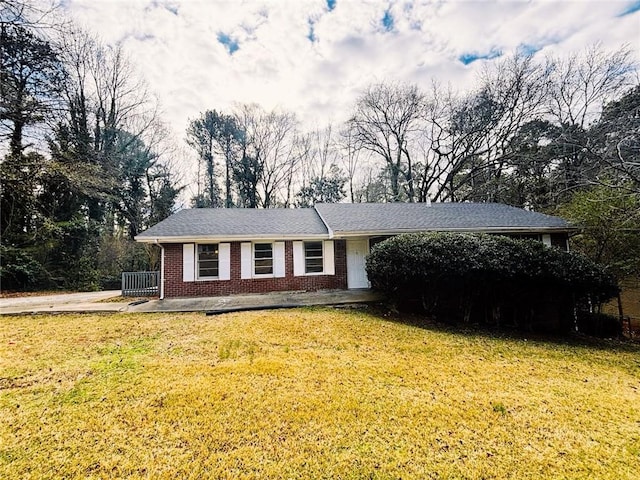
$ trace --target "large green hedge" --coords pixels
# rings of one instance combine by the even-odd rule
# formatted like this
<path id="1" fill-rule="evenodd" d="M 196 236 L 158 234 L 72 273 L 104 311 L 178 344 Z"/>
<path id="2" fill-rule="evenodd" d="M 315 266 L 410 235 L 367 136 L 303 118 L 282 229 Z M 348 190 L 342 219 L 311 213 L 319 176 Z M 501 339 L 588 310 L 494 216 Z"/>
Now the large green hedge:
<path id="1" fill-rule="evenodd" d="M 579 310 L 589 310 L 616 295 L 618 290 L 615 280 L 598 265 L 579 255 L 548 247 L 537 241 L 511 238 L 495 235 L 440 233 L 398 235 L 376 245 L 367 259 L 367 272 L 373 288 L 384 293 L 397 308 L 405 310 L 420 310 L 438 319 L 449 322 L 463 321 L 501 325 L 508 324 L 525 329 L 567 331 L 573 327 Z"/>

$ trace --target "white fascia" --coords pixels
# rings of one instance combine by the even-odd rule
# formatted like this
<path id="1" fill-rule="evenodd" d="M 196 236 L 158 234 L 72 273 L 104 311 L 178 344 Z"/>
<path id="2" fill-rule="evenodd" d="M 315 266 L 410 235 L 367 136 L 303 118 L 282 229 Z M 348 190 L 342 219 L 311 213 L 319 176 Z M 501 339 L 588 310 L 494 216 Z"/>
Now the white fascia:
<path id="1" fill-rule="evenodd" d="M 379 236 L 390 236 L 408 233 L 437 233 L 441 232 L 452 233 L 480 233 L 503 234 L 516 233 L 529 234 L 552 233 L 569 233 L 579 230 L 574 227 L 543 227 L 537 228 L 515 227 L 489 227 L 485 228 L 477 228 L 473 229 L 463 228 L 453 228 L 430 230 L 421 230 L 413 229 L 381 231 L 348 231 L 332 232 L 332 238 L 364 237 Z"/>
<path id="2" fill-rule="evenodd" d="M 161 243 L 170 244 L 193 243 L 199 243 L 203 242 L 210 243 L 239 242 L 279 241 L 294 240 L 322 240 L 331 238 L 326 234 L 321 234 L 311 235 L 308 234 L 304 235 L 251 235 L 218 237 L 214 236 L 165 236 L 151 237 L 137 236 L 133 238 L 138 242 L 145 243 Z"/>

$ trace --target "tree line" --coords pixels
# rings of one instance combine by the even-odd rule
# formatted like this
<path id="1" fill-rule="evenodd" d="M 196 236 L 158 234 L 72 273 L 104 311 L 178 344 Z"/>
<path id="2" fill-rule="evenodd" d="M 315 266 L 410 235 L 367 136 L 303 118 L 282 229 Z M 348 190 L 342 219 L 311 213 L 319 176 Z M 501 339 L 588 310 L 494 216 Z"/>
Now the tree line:
<path id="1" fill-rule="evenodd" d="M 141 231 L 172 213 L 181 188 L 172 163 L 172 146 L 164 144 L 165 128 L 160 120 L 156 101 L 120 46 L 106 45 L 93 35 L 58 17 L 56 9 L 43 3 L 15 3 L 2 1 L 0 13 L 0 133 L 4 148 L 0 169 L 1 244 L 0 249 L 2 289 L 47 288 L 90 289 L 116 285 L 121 271 L 144 269 L 157 262 L 157 252 L 136 245 L 131 239 Z"/>
<path id="2" fill-rule="evenodd" d="M 270 112 L 255 104 L 238 105 L 231 114 L 209 109 L 190 122 L 186 134 L 187 142 L 198 155 L 197 193 L 190 199 L 193 207 L 244 207 L 248 208 L 305 207 L 311 206 L 316 202 L 337 202 L 344 199 L 346 178 L 339 166 L 340 153 L 336 148 L 332 126 L 310 133 L 301 132 L 295 114 L 276 110 Z"/>
<path id="3" fill-rule="evenodd" d="M 185 140 L 198 161 L 192 195 L 188 196 L 179 147 L 168 142 L 158 103 L 120 45 L 109 45 L 58 15 L 52 3 L 0 0 L 0 241 L 0 278 L 3 288 L 96 288 L 115 285 L 121 271 L 158 268 L 158 249 L 136 245 L 132 237 L 171 214 L 182 202 L 194 207 L 235 208 L 309 207 L 318 202 L 399 202 L 456 201 L 498 202 L 564 216 L 586 226 L 576 245 L 623 276 L 640 272 L 640 88 L 633 50 L 626 46 L 609 52 L 596 45 L 562 58 L 517 54 L 487 63 L 470 90 L 462 91 L 437 82 L 421 85 L 387 81 L 370 85 L 357 95 L 347 121 L 305 132 L 294 112 L 277 109 L 269 111 L 257 104 L 241 104 L 228 111 L 205 109 L 187 125 Z"/>
<path id="4" fill-rule="evenodd" d="M 304 202 L 305 193 L 318 181 L 340 179 L 337 197 L 347 196 L 351 202 L 492 201 L 538 210 L 548 209 L 566 201 L 575 190 L 595 183 L 638 193 L 639 178 L 637 168 L 637 125 L 634 120 L 638 101 L 638 79 L 633 50 L 625 46 L 611 53 L 596 45 L 566 57 L 538 59 L 531 55 L 519 54 L 487 64 L 478 77 L 474 90 L 462 92 L 434 82 L 427 91 L 414 84 L 386 82 L 369 85 L 356 99 L 349 120 L 337 128 L 330 126 L 310 133 L 301 131 L 294 113 L 277 110 L 267 112 L 258 105 L 239 105 L 230 112 L 206 110 L 188 124 L 187 139 L 199 158 L 198 192 L 192 199 L 193 205 L 220 207 L 287 207 Z M 348 185 L 349 195 L 343 190 Z"/>
<path id="5" fill-rule="evenodd" d="M 228 113 L 208 109 L 189 123 L 187 139 L 199 158 L 197 194 L 190 200 L 195 207 L 276 207 L 309 206 L 317 202 L 389 202 L 465 201 L 498 202 L 543 212 L 560 214 L 585 227 L 585 234 L 574 243 L 597 261 L 610 265 L 620 276 L 640 272 L 640 86 L 633 52 L 627 45 L 609 52 L 596 45 L 567 56 L 543 58 L 519 53 L 484 65 L 472 90 L 462 92 L 435 82 L 426 89 L 414 84 L 384 82 L 370 85 L 355 99 L 349 119 L 337 128 L 330 126 L 308 133 L 301 130 L 294 114 L 277 110 L 269 112 L 256 105 L 239 105 Z"/>

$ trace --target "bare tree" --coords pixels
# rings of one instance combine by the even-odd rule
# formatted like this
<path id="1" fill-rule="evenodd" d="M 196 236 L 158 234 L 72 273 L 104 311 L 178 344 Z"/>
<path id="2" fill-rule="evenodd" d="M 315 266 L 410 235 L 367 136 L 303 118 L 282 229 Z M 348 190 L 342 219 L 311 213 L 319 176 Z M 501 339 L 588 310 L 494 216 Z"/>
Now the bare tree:
<path id="1" fill-rule="evenodd" d="M 566 201 L 574 191 L 594 183 L 599 183 L 603 162 L 616 157 L 610 155 L 603 157 L 600 144 L 589 131 L 600 115 L 606 103 L 616 98 L 637 79 L 637 70 L 633 58 L 633 53 L 628 46 L 623 46 L 612 52 L 603 50 L 597 43 L 580 53 L 575 53 L 565 58 L 552 58 L 548 60 L 551 72 L 550 90 L 547 103 L 547 113 L 559 128 L 553 143 L 556 152 L 554 178 L 555 202 Z"/>
<path id="2" fill-rule="evenodd" d="M 594 124 L 590 131 L 602 162 L 601 174 L 594 178 L 594 182 L 613 188 L 626 190 L 636 195 L 640 194 L 640 85 L 636 85 L 627 92 L 618 100 L 609 103 L 604 107 L 602 115 L 598 122 Z"/>
<path id="3" fill-rule="evenodd" d="M 416 201 L 414 161 L 415 147 L 414 141 L 424 128 L 423 119 L 425 104 L 424 94 L 414 85 L 381 83 L 369 87 L 356 101 L 354 114 L 348 122 L 348 127 L 356 148 L 366 150 L 382 158 L 388 167 L 393 201 L 402 201 L 404 197 L 410 202 Z"/>
<path id="4" fill-rule="evenodd" d="M 299 186 L 296 196 L 296 205 L 303 206 L 311 206 L 319 202 L 335 203 L 345 198 L 344 186 L 347 180 L 340 167 L 339 162 L 340 154 L 339 145 L 336 141 L 332 125 L 328 124 L 323 130 L 317 128 L 308 134 L 302 136 L 302 147 L 299 157 Z"/>
<path id="5" fill-rule="evenodd" d="M 311 161 L 311 167 L 308 173 L 310 178 L 324 178 L 327 174 L 332 165 L 337 165 L 338 157 L 334 132 L 332 124 L 328 124 L 324 129 L 316 129 L 311 133 L 313 141 L 313 148 L 310 155 Z"/>
<path id="6" fill-rule="evenodd" d="M 293 114 L 273 111 L 262 117 L 262 126 L 259 130 L 259 136 L 256 138 L 264 167 L 262 181 L 263 200 L 262 207 L 267 208 L 276 206 L 280 197 L 282 201 L 282 194 L 281 190 L 292 173 L 299 160 L 295 150 L 295 144 L 297 121 Z"/>
<path id="7" fill-rule="evenodd" d="M 617 96 L 632 79 L 635 72 L 630 49 L 626 46 L 610 54 L 595 46 L 585 52 L 562 59 L 535 60 L 534 56 L 519 54 L 486 64 L 478 78 L 477 88 L 465 96 L 435 84 L 426 96 L 414 86 L 380 84 L 369 87 L 357 100 L 354 114 L 347 124 L 349 144 L 359 151 L 365 151 L 384 161 L 393 200 L 422 201 L 457 201 L 464 200 L 514 202 L 515 188 L 523 188 L 528 183 L 541 190 L 533 196 L 519 195 L 519 199 L 530 198 L 538 205 L 540 201 L 554 201 L 544 192 L 551 187 L 540 183 L 562 178 L 565 191 L 586 178 L 595 179 L 603 162 L 598 145 L 586 130 L 600 112 L 605 101 Z M 636 144 L 634 133 L 628 133 L 619 143 L 618 155 L 607 155 L 610 160 L 631 155 Z M 520 182 L 517 175 L 532 175 Z M 618 161 L 618 167 L 631 164 Z"/>
<path id="8" fill-rule="evenodd" d="M 10 146 L 14 155 L 7 155 L 0 163 L 2 174 L 2 237 L 17 248 L 29 248 L 33 253 L 29 261 L 42 268 L 30 281 L 54 286 L 60 277 L 71 288 L 95 288 L 105 270 L 100 258 L 101 245 L 115 244 L 120 239 L 134 236 L 151 221 L 156 222 L 170 213 L 180 189 L 176 185 L 163 143 L 166 136 L 158 119 L 157 103 L 119 46 L 103 45 L 93 37 L 65 22 L 58 22 L 47 0 L 35 2 L 17 0 L 12 3 L 0 2 L 1 49 L 0 100 L 4 127 L 11 124 Z M 117 265 L 117 255 L 103 257 L 109 265 Z M 6 205 L 14 211 L 5 216 Z M 136 247 L 126 241 L 131 253 Z M 35 140 L 27 140 L 26 132 Z"/>
<path id="9" fill-rule="evenodd" d="M 295 192 L 307 186 L 310 178 L 310 171 L 312 163 L 310 160 L 314 155 L 313 142 L 313 134 L 297 132 L 293 141 L 292 160 L 288 164 L 286 174 L 284 181 L 283 196 L 282 206 L 288 208 L 294 204 L 294 200 Z"/>
<path id="10" fill-rule="evenodd" d="M 329 124 L 324 128 L 317 128 L 310 132 L 300 136 L 299 169 L 299 190 L 308 188 L 312 182 L 319 183 L 337 175 L 341 178 L 343 176 L 339 165 L 341 157 L 340 146 L 336 140 L 333 126 Z"/>
<path id="11" fill-rule="evenodd" d="M 472 131 L 473 139 L 465 153 L 465 164 L 458 175 L 456 188 L 460 199 L 472 199 L 478 201 L 503 201 L 505 184 L 503 176 L 512 168 L 511 140 L 523 125 L 542 116 L 544 112 L 542 107 L 546 98 L 548 82 L 548 69 L 534 61 L 532 56 L 517 55 L 493 64 L 483 71 L 480 78 L 481 82 L 479 90 L 456 114 L 457 129 L 465 135 Z"/>
<path id="12" fill-rule="evenodd" d="M 0 26 L 20 26 L 42 32 L 52 29 L 61 29 L 67 22 L 57 14 L 62 2 L 58 0 L 0 0 Z"/>
<path id="13" fill-rule="evenodd" d="M 360 168 L 360 151 L 357 147 L 354 140 L 350 129 L 346 128 L 341 133 L 341 140 L 338 147 L 342 153 L 341 157 L 344 171 L 345 171 L 348 184 L 350 203 L 356 203 L 356 188 L 355 186 L 356 176 Z"/>
<path id="14" fill-rule="evenodd" d="M 529 56 L 516 55 L 486 67 L 479 76 L 479 87 L 475 91 L 463 96 L 434 82 L 425 103 L 423 131 L 416 148 L 420 153 L 422 160 L 416 164 L 418 201 L 425 201 L 429 198 L 439 201 L 451 201 L 471 199 L 485 201 L 499 201 L 503 187 L 502 176 L 511 169 L 511 139 L 525 123 L 542 115 L 543 111 L 541 107 L 545 98 L 547 71 Z"/>
<path id="15" fill-rule="evenodd" d="M 218 174 L 214 157 L 214 151 L 217 141 L 220 117 L 217 111 L 208 110 L 198 118 L 190 120 L 186 135 L 187 144 L 195 150 L 198 156 L 198 169 L 204 168 L 205 173 L 204 178 L 204 187 L 205 195 L 201 194 L 199 186 L 198 190 L 198 194 L 195 199 L 195 206 L 200 207 L 221 207 L 220 190 L 218 183 Z M 197 181 L 200 184 L 202 177 L 199 172 Z"/>
<path id="16" fill-rule="evenodd" d="M 158 139 L 157 130 L 161 128 L 156 100 L 149 92 L 144 81 L 123 52 L 121 47 L 104 45 L 86 32 L 72 25 L 59 40 L 67 75 L 61 91 L 66 108 L 60 112 L 58 123 L 50 140 L 52 159 L 68 173 L 81 172 L 86 174 L 74 176 L 74 185 L 87 194 L 89 219 L 102 222 L 106 213 L 114 220 L 109 225 L 117 221 L 119 196 L 123 192 L 118 184 L 131 152 L 149 149 L 155 150 Z M 81 184 L 90 180 L 91 185 L 85 187 Z M 82 181 L 79 186 L 76 177 Z"/>
<path id="17" fill-rule="evenodd" d="M 418 189 L 421 203 L 431 199 L 438 201 L 455 200 L 456 186 L 455 182 L 465 162 L 465 152 L 473 150 L 478 132 L 474 131 L 463 132 L 454 128 L 453 121 L 456 114 L 463 105 L 463 101 L 451 90 L 442 88 L 439 84 L 433 83 L 425 109 L 425 128 L 422 140 L 419 144 L 424 161 L 419 167 L 419 184 Z"/>
<path id="18" fill-rule="evenodd" d="M 243 131 L 242 153 L 240 162 L 235 166 L 234 175 L 242 202 L 245 206 L 269 208 L 290 203 L 290 188 L 292 175 L 294 175 L 300 159 L 296 143 L 298 136 L 296 115 L 287 112 L 266 111 L 256 104 L 238 106 L 235 115 L 238 126 Z"/>
<path id="19" fill-rule="evenodd" d="M 91 60 L 91 72 L 95 87 L 97 106 L 95 122 L 95 129 L 96 149 L 107 155 L 111 152 L 117 131 L 126 130 L 135 137 L 143 136 L 152 126 L 157 118 L 157 103 L 148 90 L 146 83 L 140 76 L 124 53 L 121 45 L 111 46 L 98 45 Z"/>
<path id="20" fill-rule="evenodd" d="M 630 86 L 634 79 L 635 70 L 632 51 L 627 44 L 612 52 L 603 50 L 599 44 L 594 44 L 581 53 L 574 53 L 565 58 L 559 57 L 548 59 L 548 67 L 551 73 L 550 78 L 551 89 L 547 98 L 547 105 L 548 113 L 561 125 L 577 126 L 583 129 L 600 113 L 605 103 L 612 100 L 624 90 Z"/>

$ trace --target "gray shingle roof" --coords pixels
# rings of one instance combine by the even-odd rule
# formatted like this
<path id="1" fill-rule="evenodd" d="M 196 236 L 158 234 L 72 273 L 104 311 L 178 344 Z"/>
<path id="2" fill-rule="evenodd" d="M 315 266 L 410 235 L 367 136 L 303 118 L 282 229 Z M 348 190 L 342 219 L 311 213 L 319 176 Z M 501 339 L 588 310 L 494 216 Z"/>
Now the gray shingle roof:
<path id="1" fill-rule="evenodd" d="M 162 237 L 240 237 L 259 236 L 263 237 L 272 236 L 272 238 L 316 235 L 321 236 L 329 233 L 314 209 L 248 209 L 234 208 L 232 209 L 186 209 L 180 211 L 138 235 L 140 240 Z"/>
<path id="2" fill-rule="evenodd" d="M 422 231 L 485 231 L 490 232 L 527 231 L 536 232 L 551 230 L 565 231 L 573 229 L 564 219 L 500 204 L 482 203 L 441 203 L 425 204 L 389 203 L 385 204 L 319 204 L 314 208 L 296 209 L 188 209 L 180 211 L 137 236 L 140 241 L 193 239 L 204 238 L 267 238 L 276 239 L 280 238 L 299 239 L 314 237 L 328 237 L 327 224 L 334 235 L 381 234 Z"/>
<path id="3" fill-rule="evenodd" d="M 329 226 L 334 234 L 362 232 L 384 232 L 460 230 L 493 231 L 527 229 L 571 229 L 570 225 L 564 219 L 501 204 L 487 203 L 435 203 L 429 204 L 421 203 L 411 204 L 403 203 L 369 204 L 319 204 L 315 207 L 323 219 Z"/>

